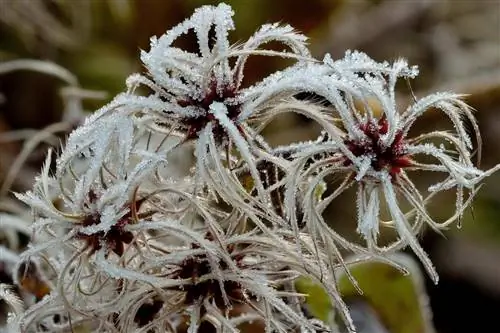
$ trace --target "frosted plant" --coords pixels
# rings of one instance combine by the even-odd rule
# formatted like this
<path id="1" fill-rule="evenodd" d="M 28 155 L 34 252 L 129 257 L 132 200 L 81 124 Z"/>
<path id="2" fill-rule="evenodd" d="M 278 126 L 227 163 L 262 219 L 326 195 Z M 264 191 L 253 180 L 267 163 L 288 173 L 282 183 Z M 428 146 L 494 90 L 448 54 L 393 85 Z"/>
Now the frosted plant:
<path id="1" fill-rule="evenodd" d="M 317 281 L 334 281 L 333 276 L 325 275 L 311 256 L 300 254 L 290 244 L 290 235 L 273 234 L 257 216 L 215 210 L 209 203 L 210 197 L 200 197 L 204 192 L 178 179 L 173 183 L 157 175 L 158 166 L 166 161 L 162 153 L 143 144 L 142 114 L 137 115 L 132 107 L 118 105 L 119 97 L 108 107 L 87 119 L 84 124 L 72 133 L 57 160 L 55 174 L 50 176 L 51 152 L 32 192 L 17 196 L 31 207 L 36 217 L 31 247 L 18 260 L 17 283 L 36 297 L 37 302 L 14 321 L 24 330 L 31 332 L 82 327 L 95 331 L 130 331 L 134 328 L 160 330 L 188 324 L 193 331 L 200 325 L 209 325 L 232 330 L 246 322 L 259 322 L 270 331 L 287 331 L 290 326 L 314 331 L 315 323 L 307 320 L 298 306 L 300 295 L 294 292 L 292 281 L 307 271 Z M 330 286 L 328 290 L 333 302 L 343 305 L 334 287 Z M 240 315 L 237 310 L 226 312 L 234 306 L 245 309 Z M 252 230 L 251 224 L 261 225 L 261 229 Z M 285 282 L 289 286 L 282 291 L 277 291 Z M 304 247 L 311 248 L 304 234 Z M 34 288 L 27 287 L 30 281 Z"/>
<path id="2" fill-rule="evenodd" d="M 232 164 L 232 149 L 234 145 L 253 177 L 260 195 L 265 196 L 251 151 L 255 145 L 252 131 L 244 124 L 249 114 L 243 115 L 241 111 L 246 103 L 258 96 L 255 92 L 247 95 L 247 89 L 242 87 L 244 69 L 248 57 L 252 55 L 282 57 L 302 60 L 309 59 L 309 52 L 305 45 L 306 37 L 297 33 L 289 26 L 280 26 L 276 24 L 264 25 L 243 44 L 231 47 L 228 37 L 229 31 L 235 29 L 232 19 L 233 11 L 228 5 L 221 4 L 216 7 L 205 6 L 195 11 L 192 17 L 171 29 L 163 37 L 151 39 L 151 48 L 149 52 L 142 52 L 141 59 L 148 71 L 148 76 L 139 75 L 131 76 L 128 81 L 129 93 L 133 93 L 138 85 L 143 85 L 153 92 L 141 105 L 155 115 L 155 125 L 166 133 L 180 135 L 184 141 L 196 139 L 196 150 L 198 174 L 207 181 L 211 178 L 216 177 L 212 184 L 226 199 L 232 197 L 235 193 L 226 193 L 228 177 L 224 178 L 213 174 L 212 170 L 220 165 L 220 161 L 210 161 L 225 155 L 225 162 Z M 187 52 L 175 46 L 175 41 L 191 31 L 195 33 L 198 44 L 198 52 Z M 262 49 L 263 45 L 270 42 L 278 42 L 288 46 L 290 51 L 277 51 Z M 260 105 L 253 104 L 253 112 L 266 105 L 264 100 Z M 265 91 L 267 86 L 257 85 L 259 91 Z M 280 91 L 272 91 L 273 96 L 280 96 Z"/>
<path id="3" fill-rule="evenodd" d="M 333 241 L 356 252 L 363 251 L 360 247 L 347 241 L 328 227 L 321 215 L 330 202 L 352 186 L 357 186 L 358 232 L 366 241 L 369 252 L 377 254 L 387 252 L 409 245 L 422 262 L 435 282 L 439 279 L 431 262 L 416 240 L 416 235 L 425 224 L 436 230 L 443 229 L 460 218 L 475 194 L 479 183 L 487 176 L 499 169 L 499 165 L 487 171 L 483 171 L 474 166 L 472 159 L 473 143 L 466 130 L 466 122 L 470 123 L 479 146 L 477 156 L 479 161 L 481 140 L 476 121 L 470 108 L 460 99 L 460 95 L 449 93 L 436 93 L 420 99 L 402 111 L 396 104 L 395 87 L 398 78 L 411 79 L 418 74 L 417 67 L 409 67 L 403 59 L 392 64 L 375 62 L 362 53 L 349 51 L 343 60 L 333 61 L 327 56 L 323 65 L 313 64 L 308 69 L 292 69 L 274 84 L 284 90 L 313 92 L 323 97 L 332 106 L 326 107 L 297 102 L 280 105 L 264 116 L 273 117 L 276 113 L 291 111 L 298 112 L 317 121 L 324 129 L 324 137 L 315 143 L 297 145 L 292 149 L 284 147 L 276 151 L 289 151 L 288 158 L 291 170 L 288 175 L 285 206 L 293 224 L 297 230 L 296 197 L 301 183 L 307 183 L 301 203 L 305 222 L 311 232 L 317 232 L 326 244 Z M 438 130 L 412 137 L 407 136 L 410 130 L 419 117 L 431 110 L 440 110 L 449 118 L 454 128 L 454 132 Z M 426 204 L 437 192 L 456 189 L 456 210 L 447 221 L 437 222 L 427 213 Z M 422 170 L 439 172 L 445 175 L 444 180 L 429 187 L 430 194 L 423 196 L 410 178 L 411 173 Z M 386 247 L 379 247 L 376 242 L 380 224 L 395 227 L 400 237 L 397 242 Z M 342 180 L 329 196 L 318 202 L 317 186 L 330 174 Z M 388 209 L 391 221 L 381 221 L 381 207 L 385 204 Z M 409 211 L 403 211 L 401 200 L 412 206 Z M 430 157 L 432 162 L 419 158 L 423 155 Z M 381 110 L 378 115 L 373 111 L 375 107 Z"/>
<path id="4" fill-rule="evenodd" d="M 21 141 L 23 145 L 18 155 L 5 165 L 9 165 L 0 184 L 0 224 L 2 243 L 0 247 L 0 262 L 2 278 L 5 282 L 17 280 L 24 289 L 33 291 L 39 296 L 46 288 L 44 287 L 37 291 L 34 283 L 16 277 L 15 267 L 20 264 L 20 258 L 17 252 L 21 251 L 24 245 L 21 237 L 28 237 L 32 236 L 30 210 L 20 202 L 12 198 L 9 193 L 13 186 L 28 188 L 34 185 L 30 172 L 24 171 L 27 161 L 41 144 L 60 145 L 60 139 L 57 135 L 69 131 L 80 124 L 87 114 L 82 105 L 82 100 L 88 98 L 103 98 L 103 93 L 85 90 L 80 87 L 77 78 L 69 71 L 56 64 L 46 61 L 27 59 L 18 59 L 0 63 L 0 76 L 9 73 L 20 71 L 33 71 L 52 76 L 62 81 L 65 85 L 60 91 L 61 98 L 64 106 L 62 118 L 59 122 L 51 124 L 41 130 L 35 129 L 23 129 L 7 131 L 0 133 L 0 144 Z M 29 297 L 22 293 L 21 298 L 29 303 Z M 2 155 L 2 162 L 9 161 L 9 156 Z"/>
<path id="5" fill-rule="evenodd" d="M 245 231 L 245 216 L 222 211 L 182 190 L 181 184 L 160 187 L 148 193 L 146 188 L 136 189 L 117 174 L 101 178 L 85 190 L 79 181 L 71 194 L 65 187 L 61 187 L 62 199 L 85 197 L 79 205 L 76 200 L 66 201 L 67 212 L 53 206 L 49 192 L 58 185 L 48 174 L 50 155 L 33 192 L 21 196 L 22 200 L 30 204 L 38 216 L 34 226 L 36 233 L 32 247 L 22 254 L 18 271 L 20 285 L 33 274 L 33 258 L 49 258 L 44 279 L 48 279 L 53 290 L 16 319 L 22 329 L 31 332 L 79 327 L 97 332 L 108 331 L 128 332 L 135 328 L 145 332 L 152 329 L 159 331 L 169 327 L 173 332 L 186 324 L 190 331 L 206 325 L 233 331 L 246 322 L 257 322 L 268 331 L 286 332 L 292 327 L 315 331 L 315 323 L 307 320 L 298 307 L 300 295 L 293 291 L 293 280 L 298 276 L 306 274 L 317 281 L 330 282 L 327 290 L 333 301 L 343 305 L 333 285 L 334 278 L 323 273 L 324 268 L 314 260 L 308 235 L 301 235 L 300 240 L 311 254 L 297 253 L 289 233 L 279 231 L 271 238 L 255 230 Z M 136 182 L 138 178 L 133 171 L 129 173 Z M 281 292 L 274 288 L 287 286 Z M 114 154 L 112 147 L 108 154 Z"/>
<path id="6" fill-rule="evenodd" d="M 56 64 L 50 62 L 30 59 L 19 59 L 0 63 L 0 75 L 20 71 L 32 71 L 52 76 L 61 80 L 66 85 L 61 89 L 60 93 L 64 107 L 61 121 L 49 125 L 42 130 L 28 129 L 3 132 L 0 136 L 0 144 L 20 140 L 25 140 L 22 151 L 18 155 L 11 165 L 2 182 L 0 189 L 0 199 L 4 198 L 11 187 L 18 173 L 28 158 L 38 146 L 42 142 L 47 143 L 54 146 L 59 144 L 59 140 L 56 136 L 57 133 L 68 132 L 73 128 L 79 125 L 85 117 L 86 113 L 82 105 L 82 101 L 88 98 L 101 99 L 105 97 L 104 92 L 93 91 L 82 89 L 79 84 L 77 77 L 66 69 Z"/>
<path id="7" fill-rule="evenodd" d="M 339 332 L 334 319 L 310 319 L 304 312 L 304 295 L 296 291 L 295 280 L 303 276 L 323 287 L 337 315 L 351 333 L 356 330 L 337 286 L 340 269 L 358 286 L 349 272 L 350 265 L 366 260 L 376 260 L 398 265 L 389 254 L 409 245 L 436 282 L 438 276 L 415 236 L 427 225 L 440 231 L 459 218 L 474 196 L 481 181 L 500 167 L 483 172 L 473 165 L 473 143 L 464 126 L 469 121 L 480 147 L 480 135 L 471 110 L 456 94 L 439 93 L 420 99 L 403 111 L 396 105 L 395 86 L 398 79 L 414 78 L 418 71 L 401 59 L 392 64 L 375 62 L 362 53 L 350 52 L 337 62 L 326 56 L 322 62 L 311 58 L 305 46 L 305 38 L 288 26 L 265 25 L 242 45 L 230 46 L 227 35 L 233 29 L 232 8 L 222 3 L 216 7 L 206 6 L 159 38 L 152 38 L 150 51 L 140 54 L 148 74 L 133 74 L 127 81 L 127 90 L 85 120 L 69 137 L 53 166 L 51 151 L 32 191 L 16 196 L 31 208 L 34 218 L 31 243 L 22 255 L 2 251 L 2 258 L 11 260 L 15 284 L 33 296 L 21 308 L 5 288 L 0 287 L 0 293 L 15 309 L 9 320 L 9 328 L 26 332 L 68 331 L 103 332 L 235 332 L 246 330 L 273 332 Z M 260 134 L 269 122 L 285 111 L 299 113 L 316 121 L 324 130 L 316 140 L 272 148 Z M 366 242 L 365 246 L 346 240 L 325 222 L 323 213 L 327 206 L 350 187 L 357 187 L 358 232 Z M 273 73 L 250 87 L 242 88 L 243 70 L 249 55 L 274 56 L 295 59 L 295 63 L 282 71 Z M 454 131 L 434 131 L 414 137 L 407 135 L 418 117 L 432 109 L 442 110 L 454 126 Z M 425 205 L 436 193 L 449 190 L 457 191 L 456 211 L 445 222 L 432 219 Z M 444 173 L 444 180 L 429 187 L 430 195 L 421 194 L 410 177 L 411 172 L 423 170 Z M 179 37 L 192 31 L 198 40 L 198 51 L 188 52 L 174 46 Z M 380 246 L 377 239 L 381 225 L 395 227 L 399 238 L 387 246 Z M 175 153 L 194 145 L 194 158 L 187 157 L 187 170 L 179 173 Z M 287 44 L 289 51 L 262 50 L 261 46 L 271 40 Z M 319 101 L 299 101 L 295 95 L 310 92 L 324 99 Z M 345 261 L 341 249 L 357 254 Z M 384 204 L 390 221 L 382 221 Z"/>
<path id="8" fill-rule="evenodd" d="M 18 332 L 15 326 L 11 326 L 11 324 L 15 315 L 20 315 L 24 309 L 24 305 L 21 299 L 14 293 L 9 285 L 2 283 L 0 286 L 0 297 L 10 308 L 13 312 L 8 312 L 8 319 L 7 327 L 4 329 L 0 328 L 0 332 L 9 332 L 16 333 Z"/>

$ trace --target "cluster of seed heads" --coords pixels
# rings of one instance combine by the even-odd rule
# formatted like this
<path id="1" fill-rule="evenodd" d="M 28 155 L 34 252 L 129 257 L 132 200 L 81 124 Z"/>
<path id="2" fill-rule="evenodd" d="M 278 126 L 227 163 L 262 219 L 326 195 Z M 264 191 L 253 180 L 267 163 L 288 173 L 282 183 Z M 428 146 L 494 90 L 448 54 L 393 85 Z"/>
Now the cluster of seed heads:
<path id="1" fill-rule="evenodd" d="M 459 220 L 476 193 L 477 184 L 500 167 L 482 171 L 475 166 L 473 151 L 482 143 L 472 111 L 456 93 L 435 93 L 402 107 L 395 97 L 396 81 L 415 78 L 419 71 L 402 60 L 378 63 L 359 51 L 348 51 L 343 59 L 314 59 L 307 49 L 306 38 L 288 25 L 266 24 L 245 42 L 232 46 L 227 36 L 234 27 L 231 8 L 224 4 L 198 8 L 193 15 L 158 38 L 152 38 L 150 50 L 140 53 L 146 72 L 129 76 L 126 90 L 88 118 L 69 135 L 63 149 L 55 158 L 51 151 L 32 191 L 17 196 L 31 208 L 34 217 L 30 247 L 19 256 L 14 283 L 30 295 L 9 317 L 8 332 L 235 332 L 245 329 L 273 332 L 338 332 L 337 322 L 343 322 L 349 331 L 355 331 L 349 312 L 337 288 L 338 274 L 345 274 L 356 284 L 349 272 L 350 263 L 374 260 L 396 265 L 390 255 L 406 246 L 411 248 L 435 282 L 439 278 L 416 236 L 425 226 L 440 230 Z M 272 147 L 261 134 L 268 124 L 282 115 L 294 113 L 311 119 L 323 130 L 316 140 Z M 330 226 L 323 213 L 329 205 L 350 188 L 356 188 L 358 243 L 347 239 Z M 323 287 L 333 306 L 337 317 L 322 323 L 305 311 L 305 296 L 296 290 L 295 281 L 303 277 Z M 250 86 L 243 86 L 243 75 L 248 57 L 276 57 L 294 61 L 287 69 L 273 73 Z M 436 130 L 410 138 L 410 128 L 426 112 L 443 112 L 455 127 L 453 131 Z M 456 210 L 447 220 L 434 220 L 425 206 L 438 193 L 449 190 L 456 192 Z M 431 170 L 444 176 L 422 194 L 412 181 L 412 173 Z M 198 50 L 192 53 L 177 47 L 175 41 L 192 32 L 198 40 Z M 384 228 L 394 228 L 399 236 L 390 244 L 379 245 L 378 237 Z M 266 48 L 270 41 L 283 44 L 286 50 Z"/>

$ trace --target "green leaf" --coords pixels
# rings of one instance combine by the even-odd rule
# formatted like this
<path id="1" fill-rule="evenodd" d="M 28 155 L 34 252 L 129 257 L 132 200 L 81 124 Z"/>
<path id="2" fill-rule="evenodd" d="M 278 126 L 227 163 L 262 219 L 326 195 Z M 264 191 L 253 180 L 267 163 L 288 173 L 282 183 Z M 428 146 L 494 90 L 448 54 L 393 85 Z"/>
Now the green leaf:
<path id="1" fill-rule="evenodd" d="M 351 265 L 350 270 L 363 292 L 363 296 L 359 294 L 344 273 L 340 273 L 339 284 L 339 289 L 345 301 L 361 299 L 373 309 L 381 323 L 392 333 L 429 333 L 434 332 L 431 321 L 431 317 L 423 282 L 423 278 L 419 268 L 413 259 L 407 255 L 399 254 L 390 257 L 396 262 L 407 269 L 410 274 L 405 275 L 398 269 L 385 263 L 375 262 L 362 262 Z M 306 278 L 301 278 L 296 283 L 297 291 L 308 295 L 306 299 L 307 308 L 314 317 L 326 322 L 333 317 L 333 309 L 324 290 L 317 284 Z"/>
<path id="2" fill-rule="evenodd" d="M 407 269 L 410 274 L 405 275 L 398 269 L 385 263 L 375 262 L 368 262 L 356 264 L 351 268 L 351 272 L 363 292 L 362 297 L 354 288 L 345 275 L 339 280 L 339 289 L 346 300 L 350 298 L 361 297 L 374 309 L 385 327 L 392 333 L 420 333 L 433 332 L 429 307 L 421 272 L 414 260 L 406 255 L 400 254 L 391 258 Z"/>
<path id="3" fill-rule="evenodd" d="M 304 277 L 300 277 L 296 282 L 295 287 L 297 291 L 306 295 L 306 302 L 308 310 L 314 317 L 321 320 L 327 324 L 331 319 L 333 314 L 333 308 L 326 293 L 323 288 L 319 285 L 313 282 L 309 279 Z"/>

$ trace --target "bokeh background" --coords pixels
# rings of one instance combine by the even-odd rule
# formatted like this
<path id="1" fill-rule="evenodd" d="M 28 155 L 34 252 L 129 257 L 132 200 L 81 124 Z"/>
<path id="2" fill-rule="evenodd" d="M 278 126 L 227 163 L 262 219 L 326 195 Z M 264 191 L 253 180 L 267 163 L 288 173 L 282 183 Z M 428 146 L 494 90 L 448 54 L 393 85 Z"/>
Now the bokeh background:
<path id="1" fill-rule="evenodd" d="M 377 60 L 391 60 L 402 57 L 419 66 L 422 74 L 410 84 L 417 98 L 435 90 L 453 91 L 467 94 L 466 100 L 475 108 L 483 138 L 483 169 L 500 162 L 500 0 L 350 0 L 228 0 L 235 10 L 236 31 L 231 34 L 232 42 L 244 41 L 263 23 L 279 21 L 288 23 L 309 36 L 313 54 L 319 57 L 328 52 L 335 58 L 341 57 L 347 49 L 357 49 L 365 52 Z M 83 88 L 107 92 L 105 100 L 90 100 L 85 102 L 86 109 L 96 109 L 124 88 L 124 81 L 128 75 L 142 69 L 138 57 L 140 49 L 149 49 L 149 36 L 161 34 L 191 14 L 192 10 L 202 4 L 215 4 L 220 1 L 186 0 L 0 0 L 0 62 L 22 58 L 50 60 L 65 67 L 77 76 Z M 498 316 L 500 312 L 500 174 L 488 179 L 474 202 L 473 210 L 466 213 L 460 231 L 453 227 L 442 236 L 429 232 L 422 235 L 422 241 L 442 277 L 439 285 L 426 284 L 437 333 L 474 332 L 493 332 L 498 330 Z M 60 119 L 63 106 L 59 93 L 62 84 L 57 78 L 26 71 L 18 71 L 0 75 L 0 134 L 22 129 L 40 129 Z M 313 138 L 318 130 L 313 124 L 297 116 L 288 116 L 272 124 L 267 135 L 272 144 L 286 143 L 292 140 Z M 355 212 L 352 197 L 347 196 L 328 209 L 329 222 L 347 237 L 355 237 Z M 12 190 L 22 191 L 28 188 L 43 159 L 47 145 L 40 145 L 29 158 L 12 185 Z M 0 140 L 0 183 L 5 176 L 12 162 L 23 147 L 22 141 Z M 278 61 L 249 62 L 246 80 L 250 83 L 280 66 Z M 437 113 L 430 112 L 419 122 L 417 132 L 450 125 Z M 453 208 L 454 198 L 445 196 L 432 201 L 431 206 L 434 215 L 443 217 Z M 411 102 L 410 88 L 402 84 L 400 91 L 401 108 Z M 423 185 L 433 175 L 417 175 Z M 185 40 L 186 47 L 190 47 L 191 40 Z"/>

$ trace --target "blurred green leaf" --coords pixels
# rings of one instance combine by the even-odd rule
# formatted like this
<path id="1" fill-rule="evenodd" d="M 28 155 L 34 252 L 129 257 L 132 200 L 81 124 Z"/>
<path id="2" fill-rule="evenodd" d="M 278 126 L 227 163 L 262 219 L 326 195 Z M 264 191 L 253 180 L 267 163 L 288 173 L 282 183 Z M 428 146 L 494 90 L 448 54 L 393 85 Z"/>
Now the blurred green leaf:
<path id="1" fill-rule="evenodd" d="M 125 86 L 125 78 L 134 71 L 134 63 L 121 49 L 110 44 L 96 42 L 92 43 L 78 54 L 69 59 L 69 66 L 77 76 L 85 87 L 87 88 L 105 91 L 113 95 L 123 90 Z"/>
<path id="2" fill-rule="evenodd" d="M 395 267 L 379 262 L 370 262 L 357 264 L 351 268 L 351 272 L 364 294 L 362 296 L 375 310 L 383 323 L 391 333 L 417 333 L 432 332 L 429 310 L 421 273 L 414 261 L 408 256 L 401 254 L 393 259 L 409 270 L 410 274 L 405 275 Z M 339 281 L 339 289 L 346 299 L 360 296 L 345 275 Z"/>
<path id="3" fill-rule="evenodd" d="M 409 270 L 410 275 L 405 275 L 395 267 L 379 262 L 365 262 L 352 265 L 350 270 L 363 292 L 363 296 L 358 293 L 345 274 L 339 278 L 339 288 L 345 301 L 361 299 L 374 309 L 382 324 L 392 333 L 427 333 L 434 332 L 431 322 L 430 310 L 428 306 L 421 273 L 413 259 L 403 254 L 399 254 L 392 257 L 393 260 Z M 332 315 L 332 307 L 324 290 L 318 285 L 303 277 L 296 284 L 296 288 L 300 292 L 308 295 L 306 301 L 308 309 L 312 315 L 326 322 Z"/>
<path id="4" fill-rule="evenodd" d="M 330 303 L 327 295 L 323 288 L 319 285 L 306 278 L 299 278 L 296 282 L 295 286 L 298 292 L 302 293 L 307 295 L 306 300 L 307 307 L 312 316 L 321 320 L 326 323 L 330 320 L 334 309 Z"/>
<path id="5" fill-rule="evenodd" d="M 474 201 L 473 208 L 473 213 L 464 214 L 464 216 L 461 229 L 457 228 L 451 228 L 451 231 L 462 237 L 468 237 L 489 243 L 498 244 L 500 243 L 500 225 L 499 221 L 500 213 L 500 205 L 498 204 L 498 200 L 494 199 L 483 198 L 483 199 Z"/>

